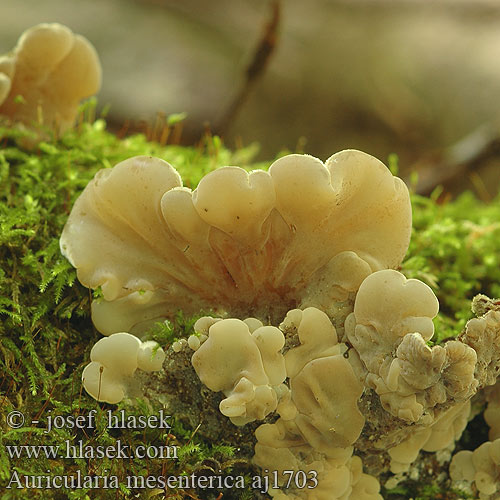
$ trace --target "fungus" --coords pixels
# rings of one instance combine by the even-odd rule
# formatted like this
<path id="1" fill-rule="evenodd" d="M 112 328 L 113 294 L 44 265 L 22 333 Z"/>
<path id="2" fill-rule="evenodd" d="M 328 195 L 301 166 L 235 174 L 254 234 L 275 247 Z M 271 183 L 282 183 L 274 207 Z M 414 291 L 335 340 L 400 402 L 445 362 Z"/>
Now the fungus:
<path id="1" fill-rule="evenodd" d="M 310 307 L 303 310 L 297 309 L 288 312 L 284 320 L 280 325 L 280 329 L 287 332 L 290 337 L 297 333 L 300 344 L 287 352 L 285 356 L 286 368 L 288 377 L 293 377 L 299 373 L 308 362 L 321 357 L 334 356 L 341 354 L 343 344 L 339 345 L 336 330 L 332 323 L 326 314 L 318 309 Z"/>
<path id="2" fill-rule="evenodd" d="M 92 304 L 92 317 L 98 330 L 108 335 L 117 331 L 142 332 L 155 320 L 172 316 L 179 308 L 189 315 L 204 309 L 226 310 L 233 317 L 282 318 L 289 309 L 305 305 L 335 308 L 339 297 L 345 300 L 356 292 L 361 282 L 370 272 L 399 265 L 406 251 L 411 229 L 411 214 L 408 191 L 400 179 L 394 178 L 385 166 L 375 158 L 358 151 L 343 151 L 332 156 L 326 163 L 307 155 L 289 155 L 278 160 L 266 171 L 247 172 L 237 167 L 224 167 L 205 175 L 194 192 L 183 187 L 176 171 L 164 161 L 155 158 L 135 157 L 98 173 L 76 201 L 61 237 L 61 251 L 77 269 L 79 279 L 87 288 L 101 287 L 104 298 Z M 341 272 L 346 265 L 350 273 Z"/>
<path id="3" fill-rule="evenodd" d="M 399 272 L 392 270 L 384 270 L 373 273 L 363 281 L 356 297 L 354 311 L 346 320 L 345 327 L 348 338 L 362 361 L 366 385 L 376 391 L 384 408 L 398 418 L 411 422 L 430 424 L 434 421 L 433 411 L 437 404 L 443 410 L 443 405 L 466 401 L 476 392 L 478 384 L 474 377 L 477 355 L 472 348 L 458 341 L 451 341 L 442 346 L 429 347 L 426 343 L 434 333 L 432 318 L 438 313 L 438 302 L 431 289 L 422 282 L 412 279 L 408 280 Z"/>
<path id="4" fill-rule="evenodd" d="M 450 476 L 453 481 L 467 481 L 474 484 L 479 494 L 480 500 L 486 500 L 492 498 L 498 498 L 498 493 L 500 490 L 500 439 L 493 441 L 489 441 L 481 445 L 474 451 L 463 450 L 454 455 L 450 465 Z"/>
<path id="5" fill-rule="evenodd" d="M 254 462 L 266 470 L 272 467 L 281 474 L 286 470 L 314 470 L 318 472 L 318 486 L 313 490 L 316 498 L 347 498 L 355 483 L 360 479 L 361 473 L 354 480 L 349 468 L 354 442 L 358 439 L 365 421 L 356 403 L 363 392 L 363 387 L 357 378 L 350 364 L 343 356 L 345 345 L 338 344 L 335 328 L 325 313 L 315 308 L 307 308 L 303 311 L 296 309 L 289 312 L 279 327 L 290 335 L 298 334 L 300 345 L 291 348 L 285 355 L 286 367 L 290 390 L 281 392 L 281 401 L 277 408 L 280 418 L 273 424 L 264 424 L 256 430 L 257 443 L 255 447 Z M 360 498 L 378 499 L 379 482 L 372 478 L 376 484 L 357 485 Z M 303 491 L 292 495 L 287 494 L 281 498 L 309 498 Z M 365 490 L 369 493 L 365 498 L 360 493 Z"/>
<path id="6" fill-rule="evenodd" d="M 209 389 L 216 392 L 223 391 L 226 397 L 220 404 L 220 412 L 227 416 L 237 425 L 243 425 L 256 419 L 262 420 L 268 414 L 277 408 L 277 394 L 275 388 L 283 382 L 286 376 L 284 359 L 280 351 L 284 345 L 284 337 L 279 329 L 271 326 L 261 326 L 251 333 L 247 323 L 237 319 L 225 319 L 212 324 L 208 331 L 208 339 L 198 347 L 192 357 L 192 363 L 199 378 Z"/>
<path id="7" fill-rule="evenodd" d="M 135 372 L 138 368 L 146 372 L 157 371 L 161 369 L 165 356 L 164 351 L 158 347 L 157 343 L 152 341 L 142 342 L 136 337 L 128 333 L 123 332 L 114 334 L 106 338 L 101 339 L 93 346 L 90 356 L 91 362 L 84 369 L 82 375 L 83 386 L 90 395 L 97 400 L 112 403 L 117 403 L 123 399 L 127 392 L 127 388 Z"/>
<path id="8" fill-rule="evenodd" d="M 328 455 L 330 449 L 348 447 L 356 441 L 360 434 L 364 423 L 364 419 L 357 406 L 357 401 L 361 395 L 363 388 L 356 378 L 349 363 L 341 355 L 319 358 L 309 362 L 299 374 L 290 381 L 292 399 L 298 411 L 295 421 L 299 430 L 309 444 L 314 448 Z M 333 375 L 335 381 L 330 380 Z"/>
<path id="9" fill-rule="evenodd" d="M 198 350 L 201 345 L 201 342 L 199 337 L 195 335 L 191 335 L 188 339 L 188 344 L 189 348 L 195 351 Z"/>
<path id="10" fill-rule="evenodd" d="M 209 329 L 212 325 L 221 320 L 223 318 L 218 318 L 207 316 L 203 316 L 197 320 L 193 326 L 195 332 L 200 334 L 206 336 L 208 335 Z M 250 327 L 249 326 L 250 332 L 254 331 Z M 248 325 L 247 320 L 244 320 L 244 322 Z M 261 324 L 258 326 L 263 326 L 261 322 L 258 322 Z"/>
<path id="11" fill-rule="evenodd" d="M 98 55 L 89 41 L 81 35 L 75 35 L 68 27 L 55 23 L 37 25 L 27 30 L 22 34 L 13 50 L 0 58 L 0 115 L 5 115 L 15 122 L 20 122 L 26 125 L 40 124 L 40 117 L 44 125 L 55 126 L 60 131 L 66 130 L 73 125 L 80 101 L 95 94 L 99 89 L 101 81 L 101 69 Z"/>
<path id="12" fill-rule="evenodd" d="M 485 388 L 485 395 L 487 403 L 487 407 L 484 413 L 484 418 L 490 429 L 489 434 L 489 438 L 491 441 L 500 438 L 500 382 L 495 383 L 497 384 Z"/>
<path id="13" fill-rule="evenodd" d="M 342 498 L 362 476 L 367 482 L 358 484 L 359 492 L 366 491 L 368 500 L 378 498 L 378 482 L 373 478 L 367 480 L 360 467 L 355 480 L 349 468 L 354 443 L 359 436 L 365 421 L 357 406 L 363 388 L 349 363 L 343 356 L 345 345 L 339 345 L 334 327 L 326 313 L 311 307 L 304 310 L 296 309 L 288 312 L 279 329 L 272 326 L 260 326 L 261 322 L 253 318 L 243 321 L 236 319 L 217 320 L 206 317 L 198 320 L 195 330 L 208 331 L 208 338 L 192 355 L 192 363 L 201 381 L 212 391 L 223 391 L 227 398 L 220 403 L 220 411 L 239 426 L 256 419 L 260 420 L 276 409 L 281 417 L 273 424 L 263 424 L 257 429 L 254 462 L 264 469 L 278 471 L 283 486 L 283 471 L 320 471 L 318 487 L 313 490 L 317 498 Z M 280 329 L 286 332 L 288 336 L 297 334 L 301 344 L 290 349 L 283 358 L 281 352 L 286 339 Z M 293 493 L 281 491 L 271 493 L 277 498 L 309 498 L 302 492 Z M 289 389 L 283 382 L 289 376 Z"/>
<path id="14" fill-rule="evenodd" d="M 421 450 L 432 452 L 448 448 L 451 445 L 460 437 L 467 424 L 467 420 L 469 416 L 471 405 L 469 399 L 466 402 L 455 405 L 439 416 L 431 426 L 414 430 L 407 438 L 397 445 L 389 449 L 388 453 L 391 459 L 390 465 L 391 472 L 396 473 L 407 471 L 409 467 L 416 459 Z"/>
<path id="15" fill-rule="evenodd" d="M 478 382 L 480 387 L 492 385 L 496 383 L 500 367 L 500 311 L 491 310 L 480 317 L 469 320 L 466 326 L 465 332 L 459 337 L 460 341 L 472 347 L 477 353 L 477 362 L 474 375 Z"/>
<path id="16" fill-rule="evenodd" d="M 335 328 L 326 314 L 315 308 L 307 308 L 303 311 L 293 310 L 288 313 L 281 325 L 283 329 L 294 328 L 298 333 L 300 344 L 287 352 L 285 356 L 286 371 L 290 381 L 291 400 L 297 409 L 294 420 L 300 433 L 312 447 L 328 456 L 330 451 L 336 448 L 347 448 L 356 441 L 364 424 L 364 419 L 357 406 L 357 402 L 363 391 L 363 387 L 357 379 L 351 366 L 342 354 L 344 345 L 338 345 Z"/>

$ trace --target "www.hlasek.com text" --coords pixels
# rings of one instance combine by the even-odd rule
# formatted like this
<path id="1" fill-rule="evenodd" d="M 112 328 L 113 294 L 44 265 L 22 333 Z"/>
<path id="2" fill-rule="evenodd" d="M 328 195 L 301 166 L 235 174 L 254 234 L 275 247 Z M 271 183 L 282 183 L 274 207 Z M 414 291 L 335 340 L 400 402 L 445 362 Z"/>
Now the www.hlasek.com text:
<path id="1" fill-rule="evenodd" d="M 178 459 L 178 446 L 174 445 L 129 445 L 125 444 L 119 439 L 111 445 L 94 445 L 84 444 L 82 440 L 74 441 L 66 439 L 62 445 L 5 445 L 6 452 L 10 459 L 18 459 L 22 458 L 37 459 L 41 458 L 52 459 L 100 459 L 104 458 L 113 459 Z"/>

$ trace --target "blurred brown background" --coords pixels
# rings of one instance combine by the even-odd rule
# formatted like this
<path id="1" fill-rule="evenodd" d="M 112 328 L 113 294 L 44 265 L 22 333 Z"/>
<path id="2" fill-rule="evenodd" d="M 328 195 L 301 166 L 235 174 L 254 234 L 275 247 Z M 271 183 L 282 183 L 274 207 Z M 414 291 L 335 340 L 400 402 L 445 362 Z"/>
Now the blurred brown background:
<path id="1" fill-rule="evenodd" d="M 441 181 L 453 192 L 472 187 L 485 199 L 493 195 L 500 182 L 500 157 L 498 153 L 500 106 L 500 0 L 281 0 L 107 0 L 0 0 L 0 53 L 10 50 L 23 30 L 40 22 L 60 22 L 90 39 L 101 56 L 104 79 L 99 98 L 100 105 L 111 104 L 108 120 L 115 130 L 131 119 L 133 130 L 143 120 L 153 121 L 156 113 L 188 112 L 182 140 L 193 143 L 200 137 L 207 122 L 216 131 L 223 120 L 225 145 L 232 147 L 257 141 L 261 147 L 259 158 L 272 159 L 281 149 L 301 150 L 324 159 L 340 149 L 359 148 L 386 161 L 389 153 L 397 153 L 404 173 L 415 167 L 422 168 L 419 189 L 425 192 Z M 279 4 L 277 28 L 271 31 L 277 40 L 260 77 L 246 89 L 246 72 L 273 14 Z M 224 116 L 243 88 L 249 91 L 234 117 L 224 122 Z"/>

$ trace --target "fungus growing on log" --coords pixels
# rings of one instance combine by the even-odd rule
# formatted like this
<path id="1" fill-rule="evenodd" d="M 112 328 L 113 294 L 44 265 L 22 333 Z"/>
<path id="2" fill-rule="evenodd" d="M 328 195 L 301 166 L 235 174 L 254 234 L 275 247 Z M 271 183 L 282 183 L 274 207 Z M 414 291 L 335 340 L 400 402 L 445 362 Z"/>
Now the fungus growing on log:
<path id="1" fill-rule="evenodd" d="M 277 470 L 279 489 L 268 492 L 276 498 L 304 500 L 323 499 L 380 500 L 378 476 L 381 471 L 406 472 L 421 450 L 433 452 L 450 448 L 463 431 L 469 414 L 471 396 L 486 385 L 494 385 L 500 362 L 500 317 L 492 311 L 469 323 L 462 335 L 441 345 L 428 346 L 434 332 L 433 319 L 438 312 L 438 301 L 430 288 L 419 280 L 405 278 L 397 269 L 407 249 L 411 230 L 411 209 L 407 187 L 380 162 L 366 153 L 351 150 L 337 153 L 324 163 L 308 155 L 288 155 L 274 162 L 267 173 L 226 166 L 207 174 L 193 192 L 184 186 L 175 168 L 159 158 L 135 157 L 99 172 L 76 201 L 60 239 L 61 251 L 76 268 L 80 283 L 103 292 L 92 304 L 92 318 L 97 329 L 106 335 L 126 331 L 141 336 L 156 321 L 172 318 L 179 309 L 188 317 L 210 309 L 219 317 L 203 317 L 194 324 L 197 335 L 175 342 L 167 352 L 170 362 L 191 348 L 193 370 L 210 390 L 223 393 L 217 409 L 239 426 L 277 414 L 257 427 L 254 461 L 262 470 Z M 314 489 L 286 487 L 284 471 L 307 472 Z M 367 457 L 364 473 L 360 456 Z"/>

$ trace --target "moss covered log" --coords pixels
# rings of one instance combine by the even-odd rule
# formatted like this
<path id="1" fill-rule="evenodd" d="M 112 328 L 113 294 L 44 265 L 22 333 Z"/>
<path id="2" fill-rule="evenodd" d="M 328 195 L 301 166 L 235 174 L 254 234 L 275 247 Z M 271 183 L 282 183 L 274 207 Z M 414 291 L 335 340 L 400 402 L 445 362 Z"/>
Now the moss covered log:
<path id="1" fill-rule="evenodd" d="M 154 415 L 162 402 L 143 399 L 114 406 L 96 403 L 81 390 L 81 372 L 89 357 L 90 348 L 100 337 L 90 321 L 90 292 L 78 283 L 74 269 L 59 253 L 59 237 L 74 201 L 96 172 L 134 155 L 153 155 L 164 159 L 176 167 L 188 187 L 194 188 L 203 175 L 219 166 L 235 164 L 250 168 L 266 168 L 267 164 L 252 164 L 253 147 L 232 152 L 225 148 L 218 137 L 207 136 L 196 146 L 163 145 L 176 127 L 174 118 L 151 141 L 144 134 L 120 139 L 106 131 L 105 120 L 82 119 L 76 128 L 61 137 L 39 143 L 32 151 L 22 148 L 22 132 L 0 123 L 0 498 L 134 498 L 157 491 L 126 480 L 128 476 L 140 477 L 190 474 L 205 470 L 249 477 L 256 471 L 248 464 L 248 443 L 238 443 L 230 432 L 217 443 L 205 441 L 202 420 L 197 424 L 179 415 L 170 429 L 109 429 L 106 425 L 109 408 L 116 414 L 123 408 L 130 415 Z M 458 335 L 471 315 L 470 306 L 474 294 L 500 296 L 500 199 L 486 205 L 469 192 L 454 201 L 444 200 L 438 190 L 429 198 L 412 195 L 414 228 L 409 251 L 401 269 L 406 276 L 420 279 L 431 286 L 439 299 L 441 310 L 436 320 L 436 342 Z M 91 455 L 97 446 L 116 446 L 117 442 L 132 448 L 139 444 L 176 447 L 177 459 L 145 458 L 112 459 Z M 258 498 L 259 493 L 252 489 L 216 488 L 212 490 L 172 489 L 166 499 L 243 499 Z M 166 348 L 176 339 L 191 335 L 194 318 L 184 318 L 180 312 L 171 322 L 156 325 L 149 334 Z M 86 485 L 71 490 L 55 487 L 43 489 L 53 475 L 78 475 L 95 478 Z M 439 492 L 430 475 L 428 482 L 405 486 L 415 498 L 437 498 Z M 65 415 L 68 424 L 45 433 L 48 416 Z M 67 448 L 81 442 L 89 452 L 74 458 L 63 458 Z M 95 409 L 95 428 L 78 428 L 78 416 L 87 415 Z M 41 481 L 42 488 L 18 488 L 17 476 L 24 486 L 26 476 Z M 26 421 L 18 428 L 8 425 L 7 416 L 20 411 L 14 422 L 16 427 L 22 414 Z M 386 493 L 386 498 L 405 498 L 409 491 L 396 490 Z M 27 457 L 27 445 L 41 445 L 38 456 Z M 116 482 L 105 487 L 103 478 L 116 477 Z M 92 112 L 92 104 L 82 111 L 84 115 Z M 449 491 L 443 498 L 457 498 Z M 242 433 L 238 439 L 249 439 Z"/>

